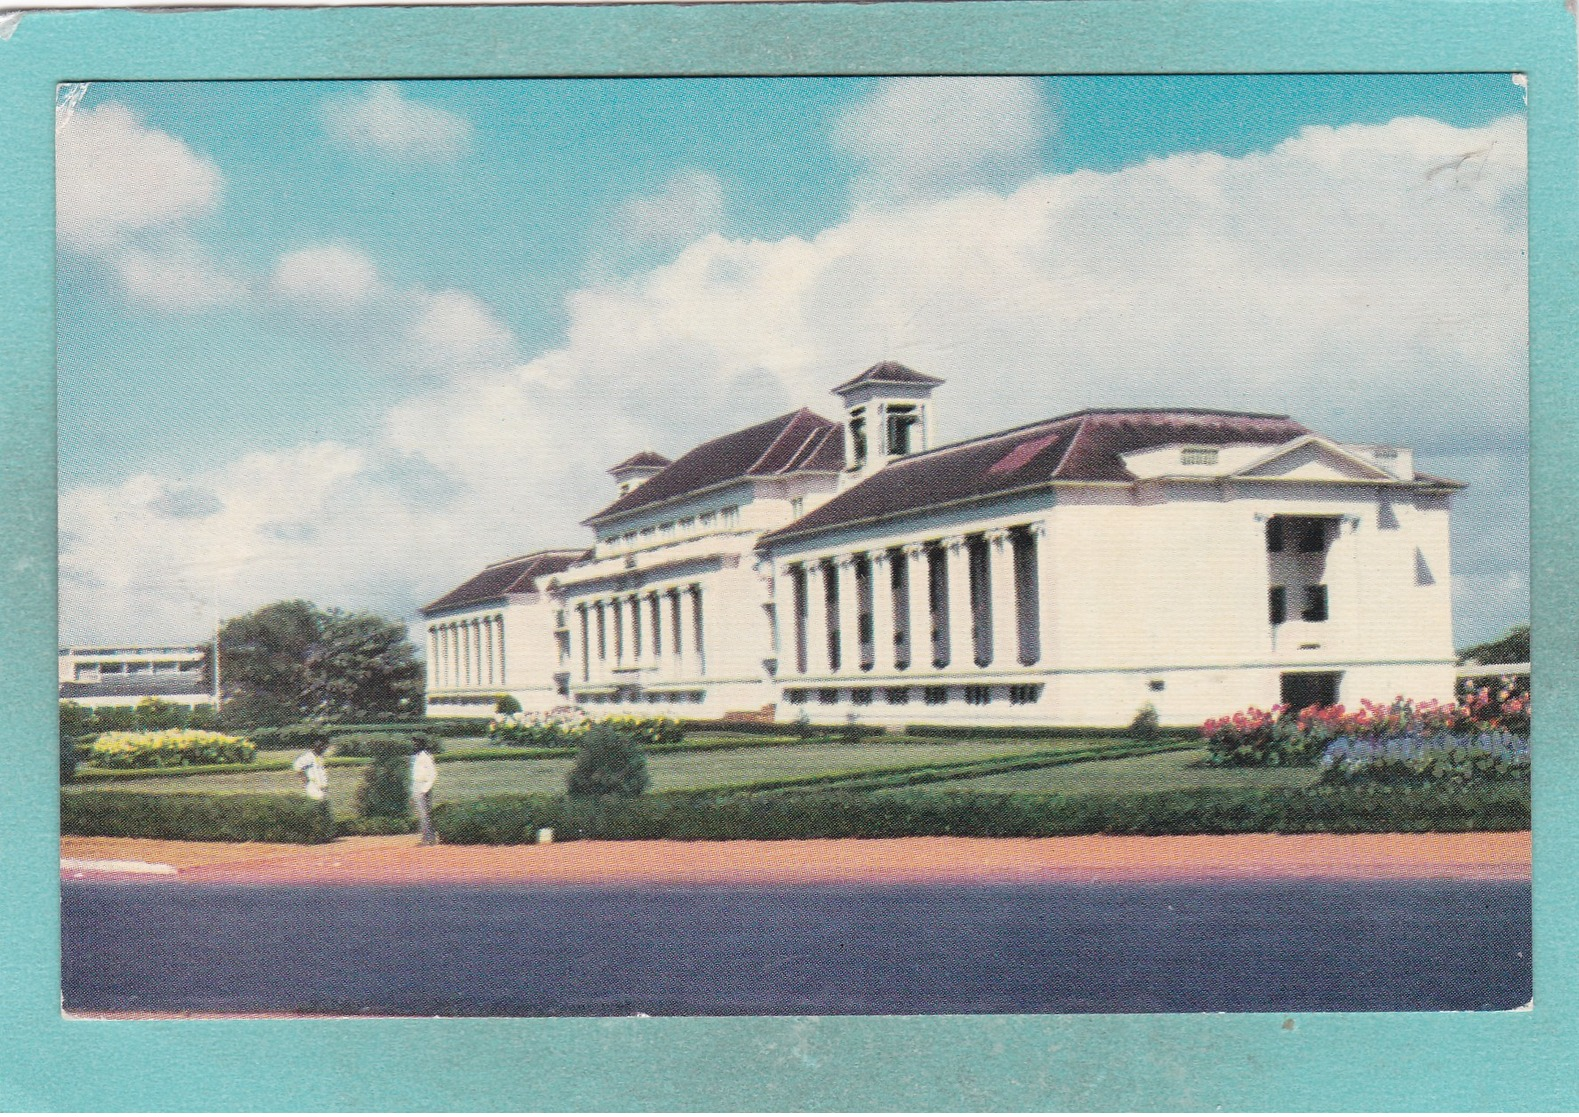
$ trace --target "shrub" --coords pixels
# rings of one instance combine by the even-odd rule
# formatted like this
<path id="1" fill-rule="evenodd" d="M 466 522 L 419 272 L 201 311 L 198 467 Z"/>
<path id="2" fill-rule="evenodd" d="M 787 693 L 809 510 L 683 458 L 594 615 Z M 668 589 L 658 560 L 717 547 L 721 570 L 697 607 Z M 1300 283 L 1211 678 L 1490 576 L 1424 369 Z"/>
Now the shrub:
<path id="1" fill-rule="evenodd" d="M 495 713 L 502 715 L 507 715 L 522 712 L 521 703 L 512 695 L 506 694 L 500 696 L 496 704 Z"/>
<path id="2" fill-rule="evenodd" d="M 59 702 L 59 734 L 64 739 L 75 739 L 89 734 L 95 731 L 97 723 L 93 710 L 69 700 Z"/>
<path id="3" fill-rule="evenodd" d="M 337 735 L 330 739 L 330 753 L 338 757 L 358 757 L 375 759 L 387 752 L 393 751 L 404 756 L 409 756 L 425 747 L 435 755 L 443 751 L 441 743 L 425 733 L 364 733 Z"/>
<path id="4" fill-rule="evenodd" d="M 63 734 L 59 735 L 59 778 L 62 785 L 68 783 L 74 778 L 79 760 L 78 748 L 75 737 Z"/>
<path id="5" fill-rule="evenodd" d="M 326 804 L 299 795 L 261 794 L 143 793 L 115 790 L 70 790 L 61 794 L 61 833 L 84 836 L 131 837 L 179 840 L 320 843 L 333 839 L 334 826 Z"/>
<path id="6" fill-rule="evenodd" d="M 582 736 L 574 765 L 567 779 L 567 791 L 572 797 L 639 796 L 648 788 L 650 780 L 645 758 L 638 741 L 605 722 L 594 725 Z"/>
<path id="7" fill-rule="evenodd" d="M 439 804 L 433 819 L 442 842 L 453 844 L 518 844 L 532 842 L 538 827 L 553 827 L 557 840 L 595 839 L 748 840 L 879 838 L 926 836 L 1035 837 L 1093 834 L 1158 835 L 1271 832 L 1367 833 L 1528 829 L 1530 813 L 1529 786 L 1515 780 L 1464 786 L 1371 788 L 1358 786 L 1319 786 L 1313 789 L 1199 788 L 1190 790 L 1081 795 L 998 794 L 909 789 L 874 793 L 827 790 L 795 795 L 762 796 L 709 793 L 668 793 L 630 798 L 581 799 L 539 795 L 502 796 Z"/>
<path id="8" fill-rule="evenodd" d="M 137 703 L 134 709 L 134 715 L 137 727 L 144 730 L 156 730 L 186 728 L 190 715 L 190 708 L 167 702 L 156 697 L 145 697 Z"/>
<path id="9" fill-rule="evenodd" d="M 488 734 L 495 744 L 516 746 L 557 748 L 573 745 L 587 730 L 591 723 L 583 711 L 574 706 L 562 706 L 545 713 L 536 712 L 496 715 L 488 724 Z"/>
<path id="10" fill-rule="evenodd" d="M 221 720 L 213 705 L 200 703 L 192 706 L 186 727 L 194 729 L 219 729 Z"/>
<path id="11" fill-rule="evenodd" d="M 353 800 L 357 814 L 365 818 L 403 818 L 410 812 L 410 757 L 414 750 L 412 738 L 392 735 L 364 737 L 362 744 L 372 761 L 355 791 Z"/>
<path id="12" fill-rule="evenodd" d="M 1147 741 L 1154 739 L 1160 734 L 1159 716 L 1154 704 L 1146 703 L 1137 712 L 1127 730 L 1127 734 L 1136 740 Z"/>
<path id="13" fill-rule="evenodd" d="M 270 750 L 290 750 L 294 751 L 324 748 L 329 744 L 332 728 L 325 723 L 309 722 L 274 728 L 263 728 L 252 731 L 248 736 L 259 748 Z"/>
<path id="14" fill-rule="evenodd" d="M 679 720 L 663 717 L 641 717 L 629 715 L 617 715 L 597 720 L 597 724 L 604 724 L 643 743 L 652 745 L 677 743 L 683 738 L 685 731 Z"/>
<path id="15" fill-rule="evenodd" d="M 417 819 L 411 815 L 400 817 L 369 816 L 335 820 L 335 832 L 337 836 L 388 836 L 415 833 L 418 827 Z"/>
<path id="16" fill-rule="evenodd" d="M 94 709 L 95 729 L 99 732 L 131 731 L 136 728 L 135 709 L 127 706 L 105 706 Z"/>
<path id="17" fill-rule="evenodd" d="M 163 731 L 102 733 L 81 752 L 82 759 L 97 767 L 114 769 L 135 768 L 158 768 L 194 765 L 249 763 L 257 751 L 251 742 L 234 736 L 203 730 L 173 729 Z"/>
<path id="18" fill-rule="evenodd" d="M 1475 734 L 1442 734 L 1375 738 L 1339 738 L 1328 746 L 1320 759 L 1323 783 L 1373 782 L 1427 784 L 1446 783 L 1460 784 L 1487 779 L 1529 778 L 1530 766 L 1530 740 L 1504 731 Z"/>

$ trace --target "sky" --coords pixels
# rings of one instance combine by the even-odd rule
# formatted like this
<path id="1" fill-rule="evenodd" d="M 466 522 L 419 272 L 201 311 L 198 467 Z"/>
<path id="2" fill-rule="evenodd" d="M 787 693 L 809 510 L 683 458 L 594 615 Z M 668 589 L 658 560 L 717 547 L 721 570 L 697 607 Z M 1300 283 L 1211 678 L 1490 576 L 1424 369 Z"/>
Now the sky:
<path id="1" fill-rule="evenodd" d="M 101 83 L 61 89 L 57 132 L 61 636 L 64 643 L 199 641 L 216 621 L 285 597 L 414 620 L 420 607 L 493 560 L 591 539 L 579 522 L 613 499 L 607 467 L 643 448 L 669 454 L 803 405 L 836 418 L 831 387 L 878 360 L 896 359 L 947 381 L 936 396 L 940 440 L 951 441 L 1091 406 L 1192 406 L 1286 413 L 1331 438 L 1414 446 L 1420 469 L 1470 483 L 1454 504 L 1455 631 L 1459 646 L 1495 637 L 1529 616 L 1525 98 L 1511 75 L 510 80 L 506 81 Z"/>

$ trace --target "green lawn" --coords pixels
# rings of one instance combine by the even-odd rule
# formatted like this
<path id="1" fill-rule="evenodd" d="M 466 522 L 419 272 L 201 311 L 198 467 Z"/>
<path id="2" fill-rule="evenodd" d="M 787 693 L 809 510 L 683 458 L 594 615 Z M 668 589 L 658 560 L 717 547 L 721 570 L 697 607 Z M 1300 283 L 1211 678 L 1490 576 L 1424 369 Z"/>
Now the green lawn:
<path id="1" fill-rule="evenodd" d="M 1197 788 L 1303 788 L 1315 784 L 1319 771 L 1313 767 L 1285 768 L 1217 768 L 1205 766 L 1206 749 L 1189 749 L 1114 760 L 1094 760 L 1053 767 L 1020 771 L 931 784 L 932 789 L 994 792 L 1093 793 L 1124 793 L 1153 790 L 1181 790 Z"/>
<path id="2" fill-rule="evenodd" d="M 840 772 L 1019 756 L 1038 751 L 1065 751 L 1114 742 L 1075 739 L 953 742 L 936 740 L 788 745 L 769 737 L 762 747 L 659 754 L 648 758 L 653 791 L 719 787 Z M 450 801 L 504 793 L 562 793 L 573 761 L 569 758 L 441 762 L 434 794 L 436 801 Z M 300 790 L 300 777 L 289 770 L 243 771 L 184 776 L 94 780 L 81 786 L 145 792 L 292 792 Z M 330 796 L 338 813 L 350 810 L 350 795 L 363 775 L 360 767 L 330 767 Z"/>

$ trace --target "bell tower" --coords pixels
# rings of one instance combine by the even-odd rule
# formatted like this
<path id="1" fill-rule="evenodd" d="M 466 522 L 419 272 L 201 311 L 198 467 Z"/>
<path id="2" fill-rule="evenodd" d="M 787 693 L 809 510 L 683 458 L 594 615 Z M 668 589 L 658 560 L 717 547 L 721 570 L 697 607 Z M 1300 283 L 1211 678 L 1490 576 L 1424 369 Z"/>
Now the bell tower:
<path id="1" fill-rule="evenodd" d="M 935 422 L 930 393 L 945 381 L 885 360 L 832 390 L 842 398 L 845 412 L 845 477 L 852 482 L 861 480 L 895 460 L 924 451 L 935 443 Z"/>

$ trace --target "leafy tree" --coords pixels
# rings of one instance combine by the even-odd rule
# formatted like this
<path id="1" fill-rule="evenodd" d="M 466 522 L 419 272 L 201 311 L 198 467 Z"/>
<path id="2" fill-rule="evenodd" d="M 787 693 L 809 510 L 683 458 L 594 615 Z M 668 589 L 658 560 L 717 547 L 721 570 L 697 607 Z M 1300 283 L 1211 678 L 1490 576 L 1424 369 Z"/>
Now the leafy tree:
<path id="1" fill-rule="evenodd" d="M 220 661 L 226 722 L 238 726 L 285 725 L 311 718 L 332 721 L 368 721 L 402 716 L 421 706 L 423 670 L 401 624 L 369 613 L 347 613 L 337 609 L 321 610 L 309 601 L 279 601 L 227 622 L 220 632 Z"/>
<path id="2" fill-rule="evenodd" d="M 500 715 L 508 715 L 522 712 L 522 705 L 513 695 L 505 694 L 499 697 L 496 704 L 496 713 Z"/>
<path id="3" fill-rule="evenodd" d="M 573 797 L 638 796 L 646 790 L 650 781 L 645 756 L 638 741 L 633 737 L 605 724 L 594 724 L 581 739 L 574 765 L 567 782 L 568 794 Z"/>
<path id="4" fill-rule="evenodd" d="M 1459 654 L 1458 664 L 1476 663 L 1486 665 L 1530 662 L 1530 637 L 1531 629 L 1529 625 L 1518 625 L 1496 640 L 1463 649 Z"/>

